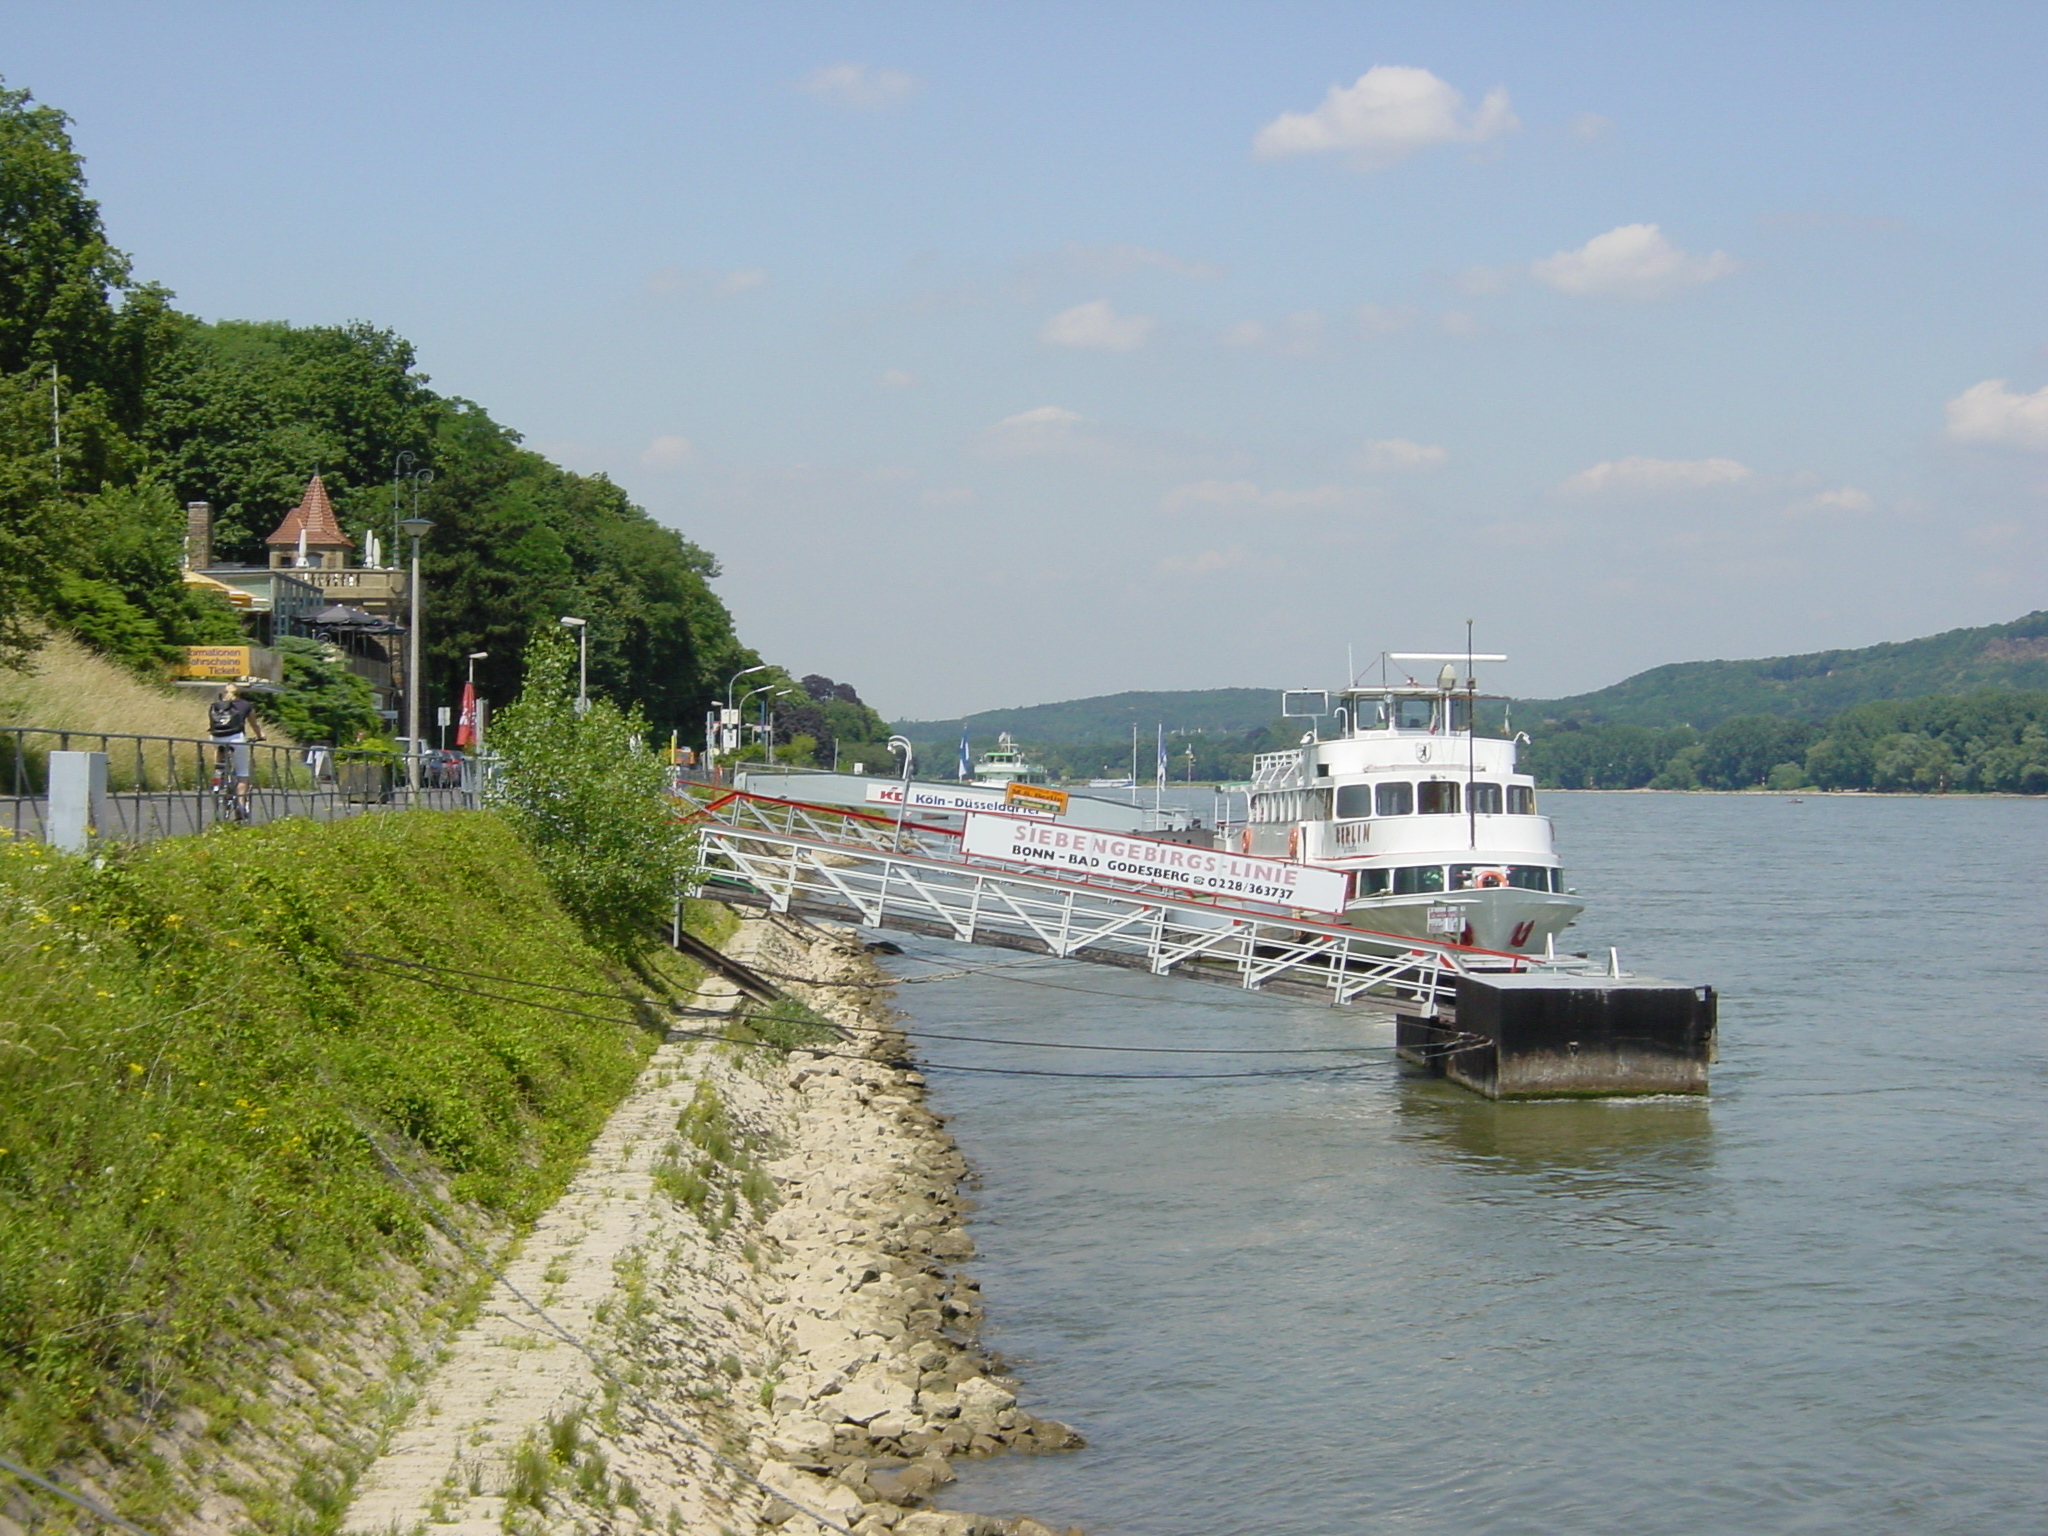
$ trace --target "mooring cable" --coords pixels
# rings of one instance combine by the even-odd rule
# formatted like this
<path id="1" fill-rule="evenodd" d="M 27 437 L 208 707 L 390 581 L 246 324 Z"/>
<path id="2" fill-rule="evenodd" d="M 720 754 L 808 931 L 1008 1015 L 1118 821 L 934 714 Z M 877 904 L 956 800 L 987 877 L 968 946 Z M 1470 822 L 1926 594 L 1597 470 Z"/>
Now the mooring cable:
<path id="1" fill-rule="evenodd" d="M 1202 1081 L 1321 1076 L 1356 1070 L 1374 1062 L 1353 1060 L 1312 1067 L 1212 1073 L 1095 1073 L 1026 1068 L 1006 1068 L 920 1060 L 915 1063 L 917 1069 L 994 1075 L 1134 1081 Z M 439 981 L 413 972 L 438 968 L 423 962 L 395 962 L 409 969 L 377 971 L 375 963 L 392 964 L 383 957 L 360 954 L 352 963 L 375 974 L 408 980 L 437 990 L 617 1025 L 635 1027 L 642 1021 L 567 1007 Z M 1165 1048 L 1017 1041 L 965 1036 L 932 1035 L 960 1043 L 978 1043 L 1054 1049 L 1179 1054 L 1295 1055 L 1390 1050 L 1394 1048 L 1349 1046 L 1302 1049 L 1231 1048 Z M 864 1054 L 828 1050 L 816 1045 L 784 1045 L 776 1042 L 736 1040 L 719 1031 L 671 1030 L 671 1036 L 783 1051 L 784 1055 L 800 1052 L 836 1059 L 871 1061 L 877 1059 Z M 692 1009 L 688 1014 L 725 1016 L 724 1011 Z M 510 985 L 522 985 L 515 978 L 494 978 Z M 919 1031 L 890 1031 L 914 1037 Z"/>

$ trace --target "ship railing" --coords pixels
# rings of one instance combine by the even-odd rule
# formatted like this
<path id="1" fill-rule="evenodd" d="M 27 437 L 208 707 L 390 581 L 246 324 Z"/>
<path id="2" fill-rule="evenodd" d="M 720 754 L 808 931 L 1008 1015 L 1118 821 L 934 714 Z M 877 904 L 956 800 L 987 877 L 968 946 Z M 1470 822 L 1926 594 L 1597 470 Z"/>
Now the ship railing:
<path id="1" fill-rule="evenodd" d="M 1305 781 L 1301 773 L 1301 757 L 1298 751 L 1258 754 L 1253 761 L 1252 789 L 1259 790 L 1301 787 Z"/>

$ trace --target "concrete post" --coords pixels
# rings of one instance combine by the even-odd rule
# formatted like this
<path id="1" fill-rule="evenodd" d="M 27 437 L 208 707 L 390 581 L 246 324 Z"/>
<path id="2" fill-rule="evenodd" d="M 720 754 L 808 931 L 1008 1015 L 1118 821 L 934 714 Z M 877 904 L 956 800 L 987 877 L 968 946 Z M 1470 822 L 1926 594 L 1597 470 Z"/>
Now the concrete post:
<path id="1" fill-rule="evenodd" d="M 108 756 L 103 752 L 52 751 L 48 759 L 49 789 L 45 820 L 46 840 L 54 846 L 72 853 L 88 852 L 93 838 L 98 835 L 105 818 L 108 771 Z"/>

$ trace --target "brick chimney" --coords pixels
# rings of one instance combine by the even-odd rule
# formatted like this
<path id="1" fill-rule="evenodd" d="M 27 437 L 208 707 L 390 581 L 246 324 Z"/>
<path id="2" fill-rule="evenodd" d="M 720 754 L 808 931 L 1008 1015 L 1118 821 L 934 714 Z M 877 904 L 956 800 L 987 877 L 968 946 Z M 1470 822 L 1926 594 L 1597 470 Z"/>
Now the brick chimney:
<path id="1" fill-rule="evenodd" d="M 185 540 L 185 569 L 202 570 L 212 565 L 211 534 L 211 505 L 205 501 L 195 501 L 186 503 L 187 524 Z"/>

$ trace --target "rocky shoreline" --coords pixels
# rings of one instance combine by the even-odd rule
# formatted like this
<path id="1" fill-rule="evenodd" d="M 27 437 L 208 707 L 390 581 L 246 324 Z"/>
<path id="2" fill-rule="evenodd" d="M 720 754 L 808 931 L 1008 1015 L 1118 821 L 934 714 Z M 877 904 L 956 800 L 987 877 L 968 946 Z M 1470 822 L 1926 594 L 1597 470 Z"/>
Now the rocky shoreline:
<path id="1" fill-rule="evenodd" d="M 793 1052 L 675 1038 L 661 1047 L 568 1192 L 528 1236 L 474 1322 L 453 1341 L 405 1425 L 361 1480 L 342 1530 L 367 1536 L 412 1532 L 751 1533 L 929 1536 L 1055 1536 L 1030 1517 L 997 1518 L 938 1508 L 957 1458 L 1066 1449 L 1082 1443 L 1068 1426 L 1031 1415 L 976 1337 L 981 1310 L 976 1283 L 956 1266 L 972 1255 L 959 1188 L 967 1165 L 924 1096 L 887 1002 L 887 981 L 855 937 L 772 916 L 744 919 L 727 952 L 778 977 L 778 984 L 844 1033 L 844 1043 Z M 699 991 L 697 1006 L 736 1007 L 740 994 L 715 977 Z"/>

